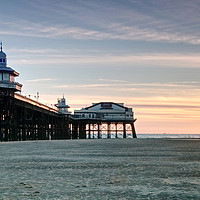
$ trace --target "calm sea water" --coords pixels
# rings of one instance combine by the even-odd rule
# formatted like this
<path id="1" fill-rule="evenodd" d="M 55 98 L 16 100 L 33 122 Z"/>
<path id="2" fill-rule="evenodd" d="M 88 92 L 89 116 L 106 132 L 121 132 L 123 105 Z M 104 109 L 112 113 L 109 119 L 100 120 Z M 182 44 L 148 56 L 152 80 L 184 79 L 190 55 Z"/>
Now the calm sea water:
<path id="1" fill-rule="evenodd" d="M 107 139 L 75 140 L 45 141 L 9 142 L 4 142 L 0 143 L 0 200 L 13 200 L 64 199 L 103 199 L 107 200 L 118 199 L 145 199 L 178 199 L 200 199 L 200 139 L 192 138 L 141 138 L 139 134 L 137 139 Z"/>
<path id="2" fill-rule="evenodd" d="M 200 134 L 137 134 L 137 137 L 140 138 L 200 138 Z"/>
<path id="3" fill-rule="evenodd" d="M 137 134 L 137 137 L 140 138 L 200 138 L 200 134 Z M 93 138 L 97 139 L 98 137 L 97 133 L 92 135 L 91 133 L 91 138 Z M 105 139 L 107 138 L 107 134 L 103 134 L 102 133 L 101 138 Z M 118 138 L 123 138 L 123 134 L 118 134 Z M 132 134 L 127 134 L 127 138 L 132 138 Z M 111 138 L 115 138 L 116 136 L 116 135 L 111 133 Z M 87 137 L 88 139 L 88 134 Z"/>

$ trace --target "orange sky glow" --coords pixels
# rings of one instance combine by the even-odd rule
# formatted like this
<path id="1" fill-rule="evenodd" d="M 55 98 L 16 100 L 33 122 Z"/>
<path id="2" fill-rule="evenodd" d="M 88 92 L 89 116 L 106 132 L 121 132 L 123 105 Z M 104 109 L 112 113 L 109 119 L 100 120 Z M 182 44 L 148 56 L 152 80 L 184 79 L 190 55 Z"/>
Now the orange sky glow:
<path id="1" fill-rule="evenodd" d="M 166 98 L 162 97 L 138 98 L 109 97 L 103 96 L 104 97 L 96 96 L 84 96 L 74 95 L 67 98 L 69 106 L 71 106 L 70 111 L 82 108 L 101 101 L 107 101 L 120 102 L 118 103 L 124 102 L 125 106 L 132 107 L 134 111 L 134 117 L 138 119 L 135 124 L 137 133 L 142 134 L 161 134 L 165 133 L 168 134 L 200 134 L 200 102 L 199 102 L 193 98 L 182 97 L 170 97 Z M 41 95 L 40 101 L 48 104 L 49 105 L 54 101 L 56 104 L 57 98 L 55 95 Z"/>

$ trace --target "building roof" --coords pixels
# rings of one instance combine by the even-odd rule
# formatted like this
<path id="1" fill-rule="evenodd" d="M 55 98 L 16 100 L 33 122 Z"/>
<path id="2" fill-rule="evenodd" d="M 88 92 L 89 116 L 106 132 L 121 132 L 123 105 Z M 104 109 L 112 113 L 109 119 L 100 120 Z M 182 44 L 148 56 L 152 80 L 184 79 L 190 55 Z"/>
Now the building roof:
<path id="1" fill-rule="evenodd" d="M 7 67 L 0 67 L 0 72 L 6 72 L 15 76 L 19 76 L 19 73 L 12 69 L 13 68 Z"/>
<path id="2" fill-rule="evenodd" d="M 7 67 L 7 58 L 5 57 L 7 57 L 5 53 L 3 52 L 2 47 L 2 41 L 0 44 L 0 59 L 5 59 L 5 62 L 4 63 L 0 63 L 0 72 L 6 72 L 13 75 L 14 76 L 19 76 L 19 73 L 15 71 L 15 70 L 10 67 Z"/>
<path id="3" fill-rule="evenodd" d="M 2 41 L 0 44 L 1 45 L 0 52 L 0 58 L 6 58 L 6 54 L 2 51 Z"/>
<path id="4" fill-rule="evenodd" d="M 86 110 L 96 106 L 100 104 L 113 104 L 125 109 L 128 109 L 128 107 L 123 106 L 123 104 L 111 102 L 98 102 L 100 103 L 95 103 L 91 106 L 85 108 Z"/>
<path id="5" fill-rule="evenodd" d="M 0 51 L 0 58 L 6 58 L 6 54 L 2 51 Z"/>

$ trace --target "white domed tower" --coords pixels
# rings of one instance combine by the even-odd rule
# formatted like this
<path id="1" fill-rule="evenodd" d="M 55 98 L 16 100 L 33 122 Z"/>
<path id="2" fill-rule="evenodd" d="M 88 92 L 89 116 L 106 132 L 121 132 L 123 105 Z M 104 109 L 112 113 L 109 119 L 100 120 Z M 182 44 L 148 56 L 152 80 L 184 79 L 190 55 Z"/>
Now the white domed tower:
<path id="1" fill-rule="evenodd" d="M 55 106 L 58 108 L 58 112 L 61 114 L 69 114 L 72 113 L 68 111 L 68 108 L 70 108 L 70 106 L 66 105 L 66 100 L 63 95 L 63 98 L 58 98 L 58 102 Z"/>
<path id="2" fill-rule="evenodd" d="M 20 75 L 19 74 L 19 73 L 12 69 L 13 68 L 7 67 L 7 57 L 5 53 L 3 52 L 2 47 L 2 43 L 0 43 L 0 90 L 10 90 L 14 92 L 18 91 L 22 91 L 21 90 L 22 85 L 16 82 L 15 81 L 15 77 Z"/>

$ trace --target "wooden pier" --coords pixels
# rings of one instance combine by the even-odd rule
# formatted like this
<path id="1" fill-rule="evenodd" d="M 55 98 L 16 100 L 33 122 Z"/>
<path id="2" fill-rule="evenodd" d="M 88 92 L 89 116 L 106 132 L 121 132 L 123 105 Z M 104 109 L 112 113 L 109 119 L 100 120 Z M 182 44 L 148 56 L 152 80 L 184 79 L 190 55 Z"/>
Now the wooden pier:
<path id="1" fill-rule="evenodd" d="M 115 138 L 119 138 L 119 136 L 123 138 L 131 137 L 136 138 L 136 134 L 134 124 L 135 120 L 111 120 L 89 119 L 78 119 L 70 115 L 60 114 L 57 110 L 35 101 L 9 90 L 1 89 L 0 92 L 0 137 L 1 141 L 15 141 L 38 140 L 48 140 L 71 139 L 88 139 Z"/>
<path id="2" fill-rule="evenodd" d="M 60 114 L 55 110 L 49 107 L 30 99 L 18 94 L 14 94 L 13 92 L 4 91 L 0 90 L 0 131 L 1 137 L 0 135 L 1 140 L 6 141 L 15 141 L 34 140 L 38 140 L 61 139 L 71 139 L 71 135 L 70 124 L 72 121 L 68 115 L 64 115 Z"/>

